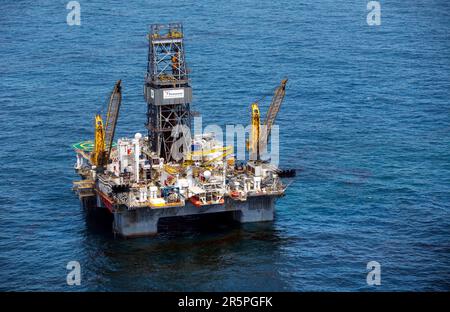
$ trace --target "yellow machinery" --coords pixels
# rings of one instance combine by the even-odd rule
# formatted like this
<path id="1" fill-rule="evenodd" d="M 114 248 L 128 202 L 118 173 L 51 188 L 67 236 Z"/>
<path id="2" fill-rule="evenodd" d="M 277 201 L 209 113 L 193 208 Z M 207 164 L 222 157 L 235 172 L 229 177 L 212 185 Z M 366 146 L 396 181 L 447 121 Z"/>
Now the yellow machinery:
<path id="1" fill-rule="evenodd" d="M 172 65 L 172 72 L 175 76 L 177 72 L 179 67 L 179 52 L 178 52 L 174 54 L 171 59 Z"/>
<path id="2" fill-rule="evenodd" d="M 233 153 L 233 146 L 227 146 L 222 148 L 223 150 L 222 154 L 217 157 L 211 159 L 203 163 L 202 166 L 207 167 L 208 167 L 213 163 L 217 161 L 221 160 L 225 158 Z"/>
<path id="3" fill-rule="evenodd" d="M 230 155 L 234 152 L 233 146 L 228 146 L 224 147 L 216 148 L 208 150 L 193 151 L 186 154 L 186 158 L 184 162 L 180 164 L 164 164 L 164 168 L 166 172 L 173 175 L 183 173 L 188 167 L 193 165 L 194 161 L 192 160 L 192 156 L 204 156 L 220 152 L 220 155 L 206 161 L 201 161 L 201 166 L 208 169 L 211 169 L 211 165 L 215 162 L 224 159 Z"/>
<path id="4" fill-rule="evenodd" d="M 94 148 L 90 156 L 90 161 L 91 159 L 92 164 L 98 167 L 103 165 L 103 162 L 105 150 L 105 136 L 103 122 L 101 115 L 97 114 L 95 117 L 95 129 Z"/>
<path id="5" fill-rule="evenodd" d="M 261 131 L 260 122 L 260 111 L 257 102 L 253 103 L 252 102 L 251 111 L 252 112 L 251 119 L 252 128 L 251 133 L 251 139 L 250 150 L 253 155 L 253 159 L 260 160 L 260 152 L 265 150 L 271 131 L 273 125 L 283 100 L 285 96 L 285 89 L 288 79 L 285 77 L 275 91 L 263 125 L 265 127 L 265 131 Z"/>
<path id="6" fill-rule="evenodd" d="M 257 102 L 253 103 L 252 102 L 251 111 L 252 112 L 251 119 L 252 128 L 251 133 L 251 139 L 250 150 L 252 154 L 254 160 L 260 161 L 260 111 Z"/>
<path id="7" fill-rule="evenodd" d="M 114 136 L 116 126 L 121 102 L 121 79 L 116 83 L 110 98 L 106 119 L 106 125 L 104 126 L 102 117 L 98 113 L 95 117 L 95 135 L 94 148 L 91 154 L 90 159 L 93 165 L 97 166 L 99 168 L 106 166 L 110 157 Z"/>

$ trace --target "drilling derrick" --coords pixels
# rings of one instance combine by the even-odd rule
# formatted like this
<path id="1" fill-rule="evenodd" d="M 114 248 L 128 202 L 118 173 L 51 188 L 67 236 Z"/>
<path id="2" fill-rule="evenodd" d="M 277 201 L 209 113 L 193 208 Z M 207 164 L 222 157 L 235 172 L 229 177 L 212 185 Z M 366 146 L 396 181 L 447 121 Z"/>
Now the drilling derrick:
<path id="1" fill-rule="evenodd" d="M 188 70 L 186 66 L 183 39 L 183 29 L 181 23 L 173 23 L 169 24 L 155 24 L 150 26 L 149 41 L 148 64 L 144 88 L 144 94 L 147 104 L 147 121 L 146 126 L 148 131 L 150 150 L 167 161 L 181 161 L 180 155 L 189 144 L 186 129 L 190 130 L 191 124 L 190 104 L 192 100 L 192 92 L 188 75 Z"/>

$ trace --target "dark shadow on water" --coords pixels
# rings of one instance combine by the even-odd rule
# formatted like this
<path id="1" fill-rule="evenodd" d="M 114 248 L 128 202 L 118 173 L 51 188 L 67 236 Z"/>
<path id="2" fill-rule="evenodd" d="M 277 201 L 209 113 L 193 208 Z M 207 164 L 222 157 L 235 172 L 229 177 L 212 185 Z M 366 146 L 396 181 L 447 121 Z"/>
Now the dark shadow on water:
<path id="1" fill-rule="evenodd" d="M 85 222 L 87 231 L 92 234 L 101 236 L 105 238 L 113 238 L 113 229 L 112 231 L 113 216 L 108 210 L 103 208 L 89 207 L 84 207 Z"/>
<path id="2" fill-rule="evenodd" d="M 225 212 L 223 213 L 215 213 L 202 215 L 188 216 L 181 216 L 161 218 L 158 223 L 158 236 L 171 237 L 175 237 L 189 233 L 213 233 L 215 232 L 240 228 L 240 224 L 233 220 L 233 216 L 232 212 Z M 87 230 L 92 234 L 104 236 L 105 238 L 114 236 L 112 227 L 113 221 L 113 215 L 107 210 L 103 208 L 89 207 L 85 207 L 84 211 Z M 117 235 L 116 238 L 120 239 L 121 237 Z M 136 240 L 140 238 L 132 238 Z"/>
<path id="3" fill-rule="evenodd" d="M 202 215 L 184 216 L 161 218 L 158 223 L 158 232 L 167 236 L 177 236 L 186 232 L 208 233 L 219 232 L 238 228 L 239 224 L 233 220 L 233 216 L 232 212 L 225 212 L 223 213 L 215 213 Z"/>
<path id="4" fill-rule="evenodd" d="M 159 234 L 152 236 L 127 239 L 112 234 L 112 215 L 105 210 L 99 209 L 86 212 L 85 251 L 88 256 L 89 277 L 93 279 L 88 288 L 92 290 L 137 291 L 215 290 L 260 290 L 287 289 L 286 282 L 275 268 L 282 246 L 289 243 L 289 238 L 283 236 L 274 227 L 274 222 L 268 222 L 241 224 L 234 221 L 231 213 L 219 213 L 188 217 L 174 217 L 161 219 L 158 226 Z M 215 283 L 216 279 L 224 282 Z"/>
<path id="5" fill-rule="evenodd" d="M 177 238 L 181 236 L 184 237 L 191 235 L 200 235 L 202 234 L 211 235 L 242 230 L 247 230 L 249 234 L 253 232 L 260 240 L 266 238 L 272 240 L 273 236 L 270 234 L 273 229 L 273 222 L 267 222 L 247 224 L 241 224 L 233 220 L 233 212 L 223 212 L 221 213 L 214 213 L 201 215 L 187 216 L 181 216 L 161 218 L 158 223 L 158 235 L 146 237 L 151 240 L 159 237 L 166 239 Z M 113 234 L 112 224 L 113 222 L 113 215 L 107 210 L 103 208 L 88 207 L 84 209 L 86 228 L 90 235 L 98 235 L 106 239 L 113 238 L 126 240 L 130 240 Z M 138 240 L 147 239 L 144 236 L 131 239 Z"/>

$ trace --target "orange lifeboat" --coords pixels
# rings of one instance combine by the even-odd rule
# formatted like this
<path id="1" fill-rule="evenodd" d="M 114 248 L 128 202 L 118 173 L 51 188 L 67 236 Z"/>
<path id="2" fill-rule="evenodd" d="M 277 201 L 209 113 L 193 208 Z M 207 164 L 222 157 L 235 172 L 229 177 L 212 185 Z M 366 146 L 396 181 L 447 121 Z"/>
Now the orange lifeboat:
<path id="1" fill-rule="evenodd" d="M 239 192 L 237 191 L 231 191 L 230 193 L 231 197 L 239 197 Z"/>
<path id="2" fill-rule="evenodd" d="M 200 200 L 199 201 L 198 197 L 194 196 L 193 197 L 189 197 L 191 198 L 189 199 L 194 206 L 198 207 L 202 206 L 202 204 Z"/>
<path id="3" fill-rule="evenodd" d="M 220 204 L 220 205 L 224 204 L 224 200 L 223 198 L 221 199 L 217 202 L 212 202 L 210 201 L 205 204 L 201 202 L 197 196 L 193 196 L 189 199 L 194 206 L 199 207 L 209 205 Z"/>

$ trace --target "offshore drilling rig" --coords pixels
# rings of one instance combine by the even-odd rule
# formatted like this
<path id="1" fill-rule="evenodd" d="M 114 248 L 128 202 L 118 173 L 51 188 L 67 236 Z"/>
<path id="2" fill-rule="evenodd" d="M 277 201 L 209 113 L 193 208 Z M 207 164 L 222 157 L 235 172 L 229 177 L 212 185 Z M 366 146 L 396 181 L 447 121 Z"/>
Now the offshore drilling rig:
<path id="1" fill-rule="evenodd" d="M 77 158 L 75 169 L 82 179 L 74 182 L 74 189 L 85 206 L 105 209 L 113 215 L 113 231 L 125 237 L 155 234 L 158 230 L 158 221 L 163 218 L 227 212 L 233 214 L 233 219 L 239 222 L 273 221 L 276 199 L 284 194 L 286 187 L 280 179 L 280 170 L 271 164 L 260 159 L 260 152 L 266 147 L 271 130 L 285 95 L 286 79 L 277 87 L 262 127 L 258 102 L 251 105 L 251 135 L 248 146 L 253 159 L 241 165 L 236 164 L 232 146 L 223 147 L 213 133 L 190 136 L 191 120 L 192 89 L 185 57 L 183 28 L 180 23 L 150 25 L 148 64 L 144 85 L 144 96 L 147 103 L 147 136 L 136 133 L 133 139 L 121 138 L 115 144 L 114 136 L 121 103 L 121 80 L 116 83 L 110 97 L 105 122 L 100 114 L 95 116 L 95 141 L 85 141 L 73 145 Z"/>

